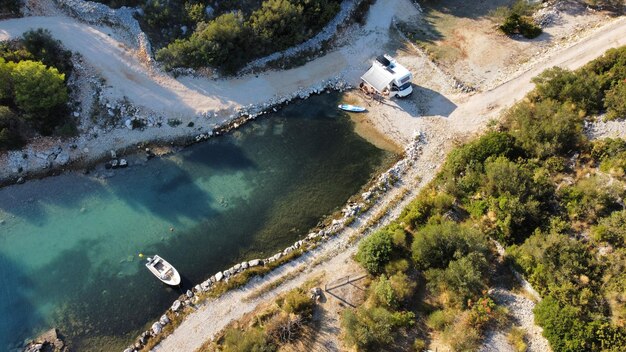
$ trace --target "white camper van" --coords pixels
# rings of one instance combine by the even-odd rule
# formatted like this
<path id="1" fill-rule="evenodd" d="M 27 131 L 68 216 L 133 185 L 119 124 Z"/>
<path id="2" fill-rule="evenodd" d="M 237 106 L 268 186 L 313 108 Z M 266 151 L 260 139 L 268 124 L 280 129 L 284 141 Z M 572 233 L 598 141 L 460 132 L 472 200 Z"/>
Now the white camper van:
<path id="1" fill-rule="evenodd" d="M 391 97 L 396 96 L 401 98 L 409 95 L 413 92 L 411 82 L 412 76 L 411 72 L 388 55 L 385 54 L 378 57 L 374 61 L 371 68 L 360 78 L 364 84 L 372 88 L 378 93 L 382 95 Z"/>

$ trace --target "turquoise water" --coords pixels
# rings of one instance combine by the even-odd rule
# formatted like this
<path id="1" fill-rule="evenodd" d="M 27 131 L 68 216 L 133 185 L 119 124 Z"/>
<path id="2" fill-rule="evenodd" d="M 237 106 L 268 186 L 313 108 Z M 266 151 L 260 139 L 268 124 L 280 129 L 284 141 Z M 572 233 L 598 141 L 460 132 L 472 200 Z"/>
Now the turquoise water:
<path id="1" fill-rule="evenodd" d="M 0 228 L 0 351 L 50 327 L 58 327 L 75 350 L 117 351 L 131 341 L 142 328 L 162 314 L 181 291 L 165 287 L 148 272 L 138 255 L 158 253 L 175 265 L 183 277 L 182 291 L 240 260 L 269 255 L 300 238 L 324 216 L 339 208 L 394 156 L 379 150 L 355 134 L 350 120 L 336 112 L 337 95 L 313 97 L 302 103 L 291 105 L 271 116 L 246 125 L 233 133 L 195 145 L 171 156 L 151 160 L 145 164 L 115 171 L 115 177 L 103 179 L 77 174 L 68 174 L 0 189 L 0 218 L 6 221 Z"/>

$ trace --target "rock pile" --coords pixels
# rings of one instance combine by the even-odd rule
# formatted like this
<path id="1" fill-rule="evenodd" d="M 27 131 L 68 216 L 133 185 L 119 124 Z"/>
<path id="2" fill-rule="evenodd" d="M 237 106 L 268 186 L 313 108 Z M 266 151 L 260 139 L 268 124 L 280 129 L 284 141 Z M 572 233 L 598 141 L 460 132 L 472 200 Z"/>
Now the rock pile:
<path id="1" fill-rule="evenodd" d="M 53 328 L 38 337 L 26 345 L 22 352 L 64 352 L 68 350 L 64 342 L 56 329 Z"/>

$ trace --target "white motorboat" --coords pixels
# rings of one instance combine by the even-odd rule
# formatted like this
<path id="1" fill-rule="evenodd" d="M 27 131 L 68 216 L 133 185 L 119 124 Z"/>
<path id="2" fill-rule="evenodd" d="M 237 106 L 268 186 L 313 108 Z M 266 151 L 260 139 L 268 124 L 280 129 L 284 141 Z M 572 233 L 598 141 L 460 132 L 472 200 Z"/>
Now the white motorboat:
<path id="1" fill-rule="evenodd" d="M 168 262 L 162 258 L 155 254 L 154 257 L 148 257 L 147 260 L 146 267 L 160 280 L 166 284 L 173 286 L 179 285 L 181 281 L 181 278 L 177 270 Z"/>

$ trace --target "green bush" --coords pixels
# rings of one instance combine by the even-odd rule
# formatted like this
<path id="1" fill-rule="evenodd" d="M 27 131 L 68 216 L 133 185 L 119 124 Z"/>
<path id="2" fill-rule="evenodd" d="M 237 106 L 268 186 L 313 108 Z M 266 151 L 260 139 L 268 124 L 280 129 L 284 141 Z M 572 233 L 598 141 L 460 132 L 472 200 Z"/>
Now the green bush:
<path id="1" fill-rule="evenodd" d="M 474 252 L 457 260 L 450 261 L 448 267 L 444 269 L 428 269 L 425 274 L 428 282 L 428 286 L 431 291 L 437 294 L 446 294 L 449 299 L 449 303 L 458 308 L 469 308 L 468 302 L 475 300 L 482 296 L 483 292 L 487 287 L 486 281 L 486 277 L 488 266 L 487 261 L 482 253 Z"/>
<path id="2" fill-rule="evenodd" d="M 576 109 L 581 109 L 587 113 L 598 113 L 603 107 L 604 92 L 607 88 L 608 81 L 605 77 L 585 69 L 581 71 L 574 72 L 564 69 L 558 67 L 554 67 L 543 72 L 531 80 L 536 84 L 536 89 L 534 93 L 537 99 L 542 100 L 554 100 L 560 103 L 570 102 L 574 104 Z"/>
<path id="3" fill-rule="evenodd" d="M 626 117 L 626 81 L 620 81 L 615 85 L 610 90 L 606 91 L 606 95 L 604 105 L 607 110 L 607 118 L 610 119 L 618 119 L 616 118 L 625 119 Z"/>
<path id="4" fill-rule="evenodd" d="M 505 125 L 521 146 L 529 155 L 543 159 L 557 155 L 565 155 L 574 150 L 579 150 L 586 140 L 582 131 L 583 119 L 571 105 L 561 103 L 551 99 L 547 99 L 537 102 L 523 102 L 518 104 L 506 113 L 505 120 Z M 537 90 L 541 91 L 539 84 Z"/>
<path id="5" fill-rule="evenodd" d="M 600 282 L 601 268 L 593 254 L 586 245 L 565 235 L 553 231 L 547 234 L 538 232 L 529 238 L 520 246 L 512 246 L 508 251 L 527 279 L 542 296 L 550 295 L 564 304 L 580 306 L 586 306 L 590 311 L 602 308 L 601 298 L 596 293 Z"/>
<path id="6" fill-rule="evenodd" d="M 372 286 L 370 291 L 373 295 L 374 301 L 390 309 L 396 309 L 414 294 L 416 285 L 415 282 L 411 281 L 405 273 L 398 273 L 388 278 L 383 273 L 379 278 Z"/>
<path id="7" fill-rule="evenodd" d="M 623 351 L 626 346 L 626 333 L 622 328 L 618 328 L 605 321 L 599 320 L 590 321 L 580 309 L 571 305 L 561 304 L 555 298 L 547 297 L 536 305 L 534 310 L 536 323 L 543 327 L 543 334 L 550 343 L 554 352 L 593 351 Z"/>
<path id="8" fill-rule="evenodd" d="M 468 226 L 460 225 L 453 222 L 447 221 L 440 224 L 430 224 L 421 229 L 417 234 L 412 245 L 412 255 L 418 269 L 423 270 L 434 268 L 446 268 L 452 260 L 461 258 L 470 253 L 475 252 L 486 254 L 488 250 L 488 244 L 486 238 L 478 231 Z"/>
<path id="9" fill-rule="evenodd" d="M 487 158 L 497 156 L 504 156 L 512 158 L 520 154 L 516 148 L 515 139 L 508 133 L 491 131 L 475 140 L 455 149 L 450 152 L 442 169 L 442 173 L 449 177 L 453 177 L 462 173 L 467 169 L 468 165 L 477 164 L 482 164 Z"/>
<path id="10" fill-rule="evenodd" d="M 281 308 L 287 313 L 290 313 L 300 315 L 304 317 L 310 317 L 312 314 L 314 306 L 314 302 L 311 298 L 307 293 L 300 289 L 296 289 L 287 293 L 280 303 Z"/>
<path id="11" fill-rule="evenodd" d="M 624 192 L 620 187 L 614 184 L 610 184 L 609 178 L 603 175 L 595 175 L 578 180 L 574 185 L 561 187 L 558 193 L 562 203 L 565 207 L 571 220 L 585 221 L 587 223 L 595 223 L 597 219 L 608 215 L 613 211 L 621 209 L 620 200 Z"/>
<path id="12" fill-rule="evenodd" d="M 380 273 L 391 258 L 393 247 L 392 238 L 390 234 L 382 230 L 380 230 L 370 235 L 363 240 L 360 245 L 356 257 L 357 261 L 362 264 L 369 273 L 376 274 Z"/>
<path id="13" fill-rule="evenodd" d="M 593 227 L 591 231 L 592 235 L 596 241 L 605 241 L 616 247 L 621 248 L 626 247 L 626 210 L 612 212 L 610 216 L 600 219 L 597 225 Z"/>
<path id="14" fill-rule="evenodd" d="M 395 340 L 395 336 L 399 333 L 398 329 L 412 326 L 414 322 L 415 316 L 412 312 L 393 312 L 381 307 L 376 307 L 370 308 L 362 306 L 353 310 L 349 309 L 344 310 L 341 317 L 341 324 L 344 331 L 346 341 L 349 346 L 354 346 L 359 350 L 378 350 L 381 348 L 388 348 Z"/>
<path id="15" fill-rule="evenodd" d="M 503 24 L 499 26 L 499 29 L 507 35 L 520 34 L 526 38 L 531 39 L 538 37 L 542 32 L 541 27 L 537 26 L 532 18 L 528 16 L 522 16 L 516 13 L 512 13 L 506 17 Z"/>

